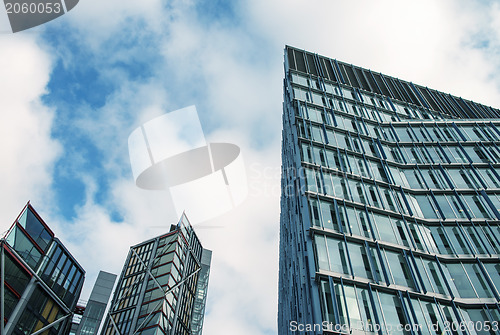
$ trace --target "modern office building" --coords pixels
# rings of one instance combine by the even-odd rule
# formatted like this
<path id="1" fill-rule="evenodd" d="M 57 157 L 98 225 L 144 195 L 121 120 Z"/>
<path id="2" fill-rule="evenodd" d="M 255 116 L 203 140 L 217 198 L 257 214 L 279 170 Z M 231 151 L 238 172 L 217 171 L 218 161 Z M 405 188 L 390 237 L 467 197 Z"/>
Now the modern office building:
<path id="1" fill-rule="evenodd" d="M 100 271 L 97 278 L 91 293 L 89 299 L 85 305 L 81 318 L 78 324 L 74 325 L 74 331 L 70 332 L 70 334 L 81 335 L 97 335 L 102 320 L 117 277 L 116 275 L 104 271 Z"/>
<path id="2" fill-rule="evenodd" d="M 178 224 L 172 226 L 169 233 L 151 239 L 131 247 L 120 277 L 118 281 L 104 326 L 100 334 L 108 335 L 117 334 L 121 335 L 130 334 L 155 335 L 159 334 L 176 335 L 201 334 L 201 327 L 203 323 L 203 312 L 206 299 L 211 252 L 203 248 L 187 217 L 183 214 Z"/>
<path id="3" fill-rule="evenodd" d="M 285 47 L 285 62 L 282 149 L 282 196 L 281 200 L 278 334 L 332 334 L 336 333 L 371 334 L 482 334 L 500 334 L 500 110 L 372 71 L 290 47 Z"/>
<path id="4" fill-rule="evenodd" d="M 1 282 L 0 295 L 1 317 L 1 335 L 29 334 L 60 335 L 67 333 L 84 281 L 84 270 L 59 240 L 30 204 L 28 203 L 17 218 L 12 226 L 0 240 L 1 258 Z"/>

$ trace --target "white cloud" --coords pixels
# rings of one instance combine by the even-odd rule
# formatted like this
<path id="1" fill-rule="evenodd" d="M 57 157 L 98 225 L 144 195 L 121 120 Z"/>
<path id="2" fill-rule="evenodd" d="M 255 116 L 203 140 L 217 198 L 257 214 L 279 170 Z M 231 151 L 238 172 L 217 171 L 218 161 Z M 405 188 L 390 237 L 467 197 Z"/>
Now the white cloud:
<path id="1" fill-rule="evenodd" d="M 2 164 L 0 166 L 0 182 L 2 189 L 0 195 L 1 231 L 6 230 L 14 220 L 25 204 L 29 199 L 48 206 L 50 198 L 50 187 L 52 180 L 52 170 L 54 162 L 61 152 L 61 147 L 57 142 L 51 139 L 51 126 L 54 115 L 53 111 L 44 106 L 40 100 L 41 95 L 45 94 L 45 87 L 48 81 L 51 68 L 51 60 L 48 54 L 37 45 L 34 35 L 14 35 L 1 34 L 0 39 L 1 50 L 0 57 L 0 122 L 0 151 Z"/>

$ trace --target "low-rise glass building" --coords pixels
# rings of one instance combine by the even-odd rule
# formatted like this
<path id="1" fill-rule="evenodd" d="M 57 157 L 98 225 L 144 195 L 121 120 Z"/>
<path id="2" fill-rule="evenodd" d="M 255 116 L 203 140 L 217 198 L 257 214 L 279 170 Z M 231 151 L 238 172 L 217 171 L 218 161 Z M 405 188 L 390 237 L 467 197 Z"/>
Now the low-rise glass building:
<path id="1" fill-rule="evenodd" d="M 69 325 L 84 282 L 84 270 L 64 246 L 30 204 L 28 203 L 12 226 L 0 241 L 1 247 L 1 276 L 0 301 L 2 322 L 1 327 L 1 334 L 27 334 L 40 333 L 49 335 L 65 334 Z"/>

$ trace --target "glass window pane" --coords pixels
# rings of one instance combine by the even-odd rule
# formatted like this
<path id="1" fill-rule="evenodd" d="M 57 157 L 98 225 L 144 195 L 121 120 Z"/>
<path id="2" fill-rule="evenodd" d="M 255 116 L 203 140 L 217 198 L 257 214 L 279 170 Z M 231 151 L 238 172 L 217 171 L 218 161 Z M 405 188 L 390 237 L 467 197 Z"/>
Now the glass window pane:
<path id="1" fill-rule="evenodd" d="M 394 234 L 394 233 L 390 218 L 387 216 L 374 213 L 373 217 L 375 221 L 375 226 L 377 230 L 378 234 L 377 238 L 384 241 L 389 242 L 396 244 L 397 244 L 397 240 Z"/>
<path id="2" fill-rule="evenodd" d="M 401 304 L 399 298 L 394 295 L 385 293 L 379 292 L 379 296 L 382 310 L 384 316 L 386 329 L 390 329 L 392 330 L 391 334 L 407 334 L 407 332 L 399 330 L 402 328 L 400 325 L 405 325 L 406 323 L 403 312 Z"/>
<path id="3" fill-rule="evenodd" d="M 349 318 L 350 324 L 352 328 L 357 329 L 361 324 L 361 318 L 355 292 L 354 287 L 346 285 L 344 285 L 344 289 L 347 308 L 349 314 Z"/>
<path id="4" fill-rule="evenodd" d="M 351 259 L 351 263 L 355 276 L 358 276 L 369 279 L 373 279 L 370 268 L 368 257 L 364 246 L 359 244 L 348 243 L 349 253 Z"/>
<path id="5" fill-rule="evenodd" d="M 388 265 L 390 268 L 395 284 L 412 288 L 414 288 L 414 284 L 410 274 L 410 270 L 407 265 L 406 261 L 403 254 L 387 250 L 385 251 L 388 262 Z"/>
<path id="6" fill-rule="evenodd" d="M 498 291 L 500 292 L 500 264 L 490 263 L 484 263 L 485 268 L 489 275 L 497 290 Z"/>
<path id="7" fill-rule="evenodd" d="M 426 219 L 434 219 L 438 218 L 437 213 L 437 209 L 434 208 L 432 200 L 427 196 L 425 195 L 416 195 L 415 197 L 417 201 L 421 211 Z"/>
<path id="8" fill-rule="evenodd" d="M 463 298 L 475 298 L 477 297 L 471 284 L 467 277 L 461 263 L 455 264 L 449 264 L 445 264 L 445 265 L 451 276 L 449 284 L 456 287 L 456 294 Z"/>
<path id="9" fill-rule="evenodd" d="M 347 262 L 347 258 L 346 247 L 344 241 L 328 237 L 327 242 L 328 249 L 330 262 L 330 270 L 339 273 L 350 274 L 349 267 Z"/>
<path id="10" fill-rule="evenodd" d="M 340 231 L 336 218 L 335 207 L 334 203 L 322 200 L 320 203 L 321 213 L 323 225 L 324 228 L 331 229 L 338 231 Z"/>
<path id="11" fill-rule="evenodd" d="M 318 269 L 326 270 L 328 271 L 330 270 L 326 246 L 325 241 L 325 237 L 322 235 L 315 235 L 316 250 L 317 262 Z"/>
<path id="12" fill-rule="evenodd" d="M 434 241 L 434 243 L 438 249 L 439 253 L 448 254 L 452 254 L 453 252 L 451 248 L 446 235 L 442 227 L 429 227 L 429 228 L 431 232 L 431 236 Z"/>
<path id="13" fill-rule="evenodd" d="M 491 289 L 488 284 L 486 280 L 477 263 L 464 263 L 464 267 L 472 283 L 472 284 L 476 291 L 477 295 L 481 298 L 492 298 L 493 296 Z"/>
<path id="14" fill-rule="evenodd" d="M 495 188 L 500 188 L 500 181 L 495 175 L 491 169 L 487 168 L 481 168 L 477 170 L 482 177 L 483 181 L 484 180 L 488 187 Z"/>
<path id="15" fill-rule="evenodd" d="M 463 197 L 467 205 L 470 210 L 472 215 L 471 216 L 478 218 L 493 218 L 493 216 L 490 209 L 489 208 L 484 202 L 482 197 L 477 195 L 463 195 Z"/>
<path id="16" fill-rule="evenodd" d="M 431 289 L 433 291 L 440 294 L 449 295 L 447 288 L 446 290 L 446 285 L 439 269 L 438 263 L 434 260 L 424 259 L 423 261 L 426 267 L 426 269 L 429 280 L 432 284 Z"/>
<path id="17" fill-rule="evenodd" d="M 370 299 L 368 290 L 357 287 L 356 290 L 361 318 L 364 323 L 360 325 L 360 329 L 369 331 L 374 329 L 375 321 L 372 307 Z"/>
<path id="18" fill-rule="evenodd" d="M 450 241 L 451 242 L 454 249 L 457 254 L 469 254 L 472 252 L 471 251 L 466 242 L 459 227 L 455 226 L 447 226 L 446 225 L 445 230 Z"/>

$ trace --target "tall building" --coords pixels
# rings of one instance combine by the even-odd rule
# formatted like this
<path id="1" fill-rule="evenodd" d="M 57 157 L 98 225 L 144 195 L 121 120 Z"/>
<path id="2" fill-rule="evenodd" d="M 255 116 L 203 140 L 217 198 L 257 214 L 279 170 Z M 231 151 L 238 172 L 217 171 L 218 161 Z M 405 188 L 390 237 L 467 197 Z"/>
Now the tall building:
<path id="1" fill-rule="evenodd" d="M 1 335 L 42 334 L 47 335 L 66 334 L 69 329 L 70 322 L 84 282 L 84 270 L 59 240 L 30 204 L 28 203 L 5 235 L 0 241 L 1 257 L 1 286 L 0 290 L 1 322 Z"/>
<path id="2" fill-rule="evenodd" d="M 282 157 L 282 196 L 281 200 L 278 334 L 323 334 L 346 333 L 423 335 L 428 334 L 499 334 L 500 308 L 500 110 L 362 68 L 290 47 L 285 47 L 285 63 Z"/>
<path id="3" fill-rule="evenodd" d="M 81 335 L 97 335 L 103 317 L 116 280 L 116 275 L 104 271 L 100 271 L 97 278 L 87 303 L 86 303 L 84 311 L 79 323 L 74 325 L 74 331 L 70 332 L 70 334 Z"/>
<path id="4" fill-rule="evenodd" d="M 183 214 L 178 224 L 172 226 L 170 232 L 131 247 L 114 293 L 105 324 L 101 333 L 107 335 L 124 334 L 160 334 L 177 335 L 200 334 L 203 323 L 203 311 L 206 298 L 211 255 L 210 251 L 203 248 L 187 217 Z"/>

